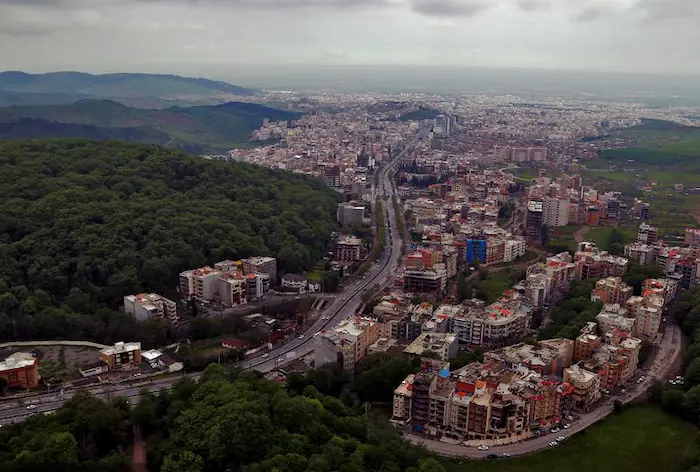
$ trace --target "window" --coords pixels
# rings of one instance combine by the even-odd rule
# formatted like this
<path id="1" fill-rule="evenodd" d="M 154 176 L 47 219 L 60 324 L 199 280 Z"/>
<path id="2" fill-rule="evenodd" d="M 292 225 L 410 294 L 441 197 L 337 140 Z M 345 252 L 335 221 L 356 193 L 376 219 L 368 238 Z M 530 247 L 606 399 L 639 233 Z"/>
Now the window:
<path id="1" fill-rule="evenodd" d="M 18 381 L 17 372 L 10 372 L 9 375 L 9 381 L 11 382 Z"/>

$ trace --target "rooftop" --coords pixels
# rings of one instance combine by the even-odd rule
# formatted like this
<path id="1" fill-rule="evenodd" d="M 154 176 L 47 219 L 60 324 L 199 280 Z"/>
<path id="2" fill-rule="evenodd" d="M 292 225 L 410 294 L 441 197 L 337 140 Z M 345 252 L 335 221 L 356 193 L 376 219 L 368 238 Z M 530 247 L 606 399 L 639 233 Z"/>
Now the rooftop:
<path id="1" fill-rule="evenodd" d="M 16 352 L 7 357 L 4 361 L 0 362 L 0 372 L 5 371 L 16 369 L 24 368 L 33 365 L 37 360 L 32 354 L 25 352 Z"/>

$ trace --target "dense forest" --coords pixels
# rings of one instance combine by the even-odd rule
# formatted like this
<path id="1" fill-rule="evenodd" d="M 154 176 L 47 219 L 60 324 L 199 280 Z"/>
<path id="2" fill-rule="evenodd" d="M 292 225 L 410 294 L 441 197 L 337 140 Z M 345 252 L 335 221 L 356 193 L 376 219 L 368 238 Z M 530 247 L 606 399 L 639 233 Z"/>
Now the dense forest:
<path id="1" fill-rule="evenodd" d="M 314 179 L 251 165 L 214 162 L 152 146 L 79 140 L 0 142 L 0 280 L 0 339 L 61 337 L 115 340 L 133 328 L 127 319 L 112 315 L 124 295 L 146 291 L 166 293 L 177 285 L 178 272 L 225 259 L 234 259 L 258 254 L 276 256 L 282 272 L 298 272 L 311 268 L 326 251 L 335 222 L 333 217 L 339 196 Z"/>

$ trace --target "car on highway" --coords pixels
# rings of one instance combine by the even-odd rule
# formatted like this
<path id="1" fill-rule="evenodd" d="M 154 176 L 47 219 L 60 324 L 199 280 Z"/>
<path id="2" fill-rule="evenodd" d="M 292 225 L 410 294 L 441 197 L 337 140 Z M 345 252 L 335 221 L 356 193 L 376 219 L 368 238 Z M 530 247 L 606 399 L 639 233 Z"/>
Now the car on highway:
<path id="1" fill-rule="evenodd" d="M 266 358 L 269 357 L 269 353 L 264 353 L 262 356 L 262 358 Z"/>
<path id="2" fill-rule="evenodd" d="M 302 334 L 298 336 L 298 339 L 303 339 L 304 338 L 304 334 Z"/>
<path id="3" fill-rule="evenodd" d="M 346 301 L 347 299 L 347 297 L 343 297 L 342 300 L 342 301 Z"/>
<path id="4" fill-rule="evenodd" d="M 488 446 L 482 445 L 477 448 L 480 451 L 486 451 L 490 448 Z"/>
<path id="5" fill-rule="evenodd" d="M 32 404 L 31 404 L 26 407 L 27 410 L 32 410 L 36 408 L 36 405 Z"/>

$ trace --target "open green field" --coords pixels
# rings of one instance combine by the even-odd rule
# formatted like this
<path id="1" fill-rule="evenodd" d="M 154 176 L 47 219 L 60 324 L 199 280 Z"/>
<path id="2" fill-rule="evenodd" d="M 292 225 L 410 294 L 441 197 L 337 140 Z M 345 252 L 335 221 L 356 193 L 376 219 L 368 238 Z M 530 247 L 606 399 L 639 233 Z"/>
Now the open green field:
<path id="1" fill-rule="evenodd" d="M 682 470 L 681 466 L 685 451 L 690 447 L 697 435 L 697 429 L 691 425 L 652 406 L 639 406 L 610 417 L 605 421 L 567 440 L 555 448 L 532 455 L 519 458 L 478 461 L 465 461 L 446 469 L 450 472 L 615 472 L 629 471 L 642 472 L 673 471 Z"/>

